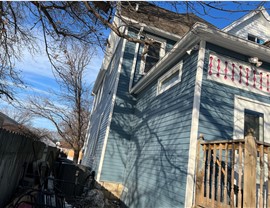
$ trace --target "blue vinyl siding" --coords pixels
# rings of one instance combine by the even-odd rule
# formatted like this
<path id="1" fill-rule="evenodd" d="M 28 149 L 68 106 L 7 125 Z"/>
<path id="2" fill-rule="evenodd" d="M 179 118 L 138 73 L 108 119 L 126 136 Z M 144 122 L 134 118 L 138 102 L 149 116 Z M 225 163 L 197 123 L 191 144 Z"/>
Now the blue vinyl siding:
<path id="1" fill-rule="evenodd" d="M 84 158 L 83 164 L 87 165 L 97 172 L 100 160 L 102 150 L 106 133 L 107 126 L 109 125 L 109 116 L 112 109 L 112 103 L 113 93 L 116 83 L 118 68 L 120 60 L 120 56 L 123 43 L 123 40 L 121 40 L 111 61 L 108 67 L 106 74 L 104 78 L 104 84 L 102 96 L 99 103 L 97 105 L 96 109 L 92 112 L 90 120 L 89 138 L 87 154 Z M 98 126 L 100 122 L 100 128 Z M 111 64 L 114 63 L 114 65 Z"/>
<path id="2" fill-rule="evenodd" d="M 199 125 L 199 133 L 203 134 L 206 140 L 232 139 L 234 127 L 234 99 L 235 95 L 241 96 L 260 101 L 261 102 L 270 103 L 269 97 L 232 87 L 215 82 L 207 79 L 207 75 L 209 59 L 209 53 L 212 51 L 224 56 L 231 57 L 241 61 L 248 62 L 248 57 L 234 52 L 214 45 L 208 43 L 206 52 L 203 78 L 201 100 L 200 112 Z M 264 63 L 261 68 L 270 69 L 269 64 Z"/>
<path id="3" fill-rule="evenodd" d="M 123 183 L 123 179 L 126 166 L 128 144 L 130 137 L 132 128 L 131 121 L 133 120 L 133 116 L 135 100 L 133 96 L 129 94 L 129 84 L 132 65 L 134 57 L 135 47 L 135 43 L 127 42 L 124 51 L 122 67 L 121 71 L 116 95 L 116 99 L 114 107 L 108 140 L 101 176 L 101 181 L 107 181 L 112 182 Z"/>
<path id="4" fill-rule="evenodd" d="M 124 186 L 127 187 L 127 191 L 124 195 L 123 199 L 129 207 L 152 207 L 156 208 L 161 207 L 183 207 L 185 200 L 185 194 L 190 133 L 195 79 L 197 60 L 197 53 L 193 53 L 191 56 L 185 55 L 184 57 L 182 81 L 156 97 L 157 89 L 157 80 L 149 86 L 144 91 L 137 95 L 137 101 L 134 113 L 134 127 L 130 142 L 128 153 L 128 159 Z M 167 66 L 169 70 L 173 66 Z"/>

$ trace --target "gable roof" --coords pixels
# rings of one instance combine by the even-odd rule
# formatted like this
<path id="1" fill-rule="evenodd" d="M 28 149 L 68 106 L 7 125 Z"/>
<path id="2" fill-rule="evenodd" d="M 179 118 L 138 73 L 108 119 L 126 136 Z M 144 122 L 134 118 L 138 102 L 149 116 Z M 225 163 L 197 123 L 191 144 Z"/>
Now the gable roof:
<path id="1" fill-rule="evenodd" d="M 140 2 L 121 2 L 121 16 L 127 17 L 140 23 L 144 23 L 145 25 L 154 27 L 177 35 L 182 36 L 191 29 L 196 22 L 200 22 L 208 25 L 209 26 L 214 27 L 213 25 L 192 13 L 176 13 L 157 6 L 153 4 L 144 1 Z"/>
<path id="2" fill-rule="evenodd" d="M 252 17 L 258 14 L 259 13 L 261 13 L 264 17 L 266 20 L 270 21 L 270 17 L 268 13 L 264 7 L 262 6 L 261 6 L 256 9 L 243 16 L 243 17 L 233 22 L 229 25 L 222 29 L 222 31 L 227 32 L 231 30 L 235 27 L 241 24 Z"/>

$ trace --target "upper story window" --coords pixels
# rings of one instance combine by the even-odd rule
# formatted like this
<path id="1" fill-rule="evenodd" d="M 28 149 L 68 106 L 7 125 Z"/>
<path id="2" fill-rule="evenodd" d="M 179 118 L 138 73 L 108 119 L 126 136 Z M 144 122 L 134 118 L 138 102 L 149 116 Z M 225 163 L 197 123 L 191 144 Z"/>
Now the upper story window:
<path id="1" fill-rule="evenodd" d="M 146 51 L 142 58 L 140 70 L 142 75 L 148 72 L 165 54 L 166 41 L 165 40 L 160 38 L 147 35 L 147 37 L 153 40 L 153 44 L 144 46 L 143 51 Z"/>
<path id="2" fill-rule="evenodd" d="M 160 78 L 158 81 L 157 95 L 161 94 L 162 93 L 167 90 L 181 81 L 182 71 L 182 67 L 183 63 L 182 61 L 174 67 Z"/>
<path id="3" fill-rule="evenodd" d="M 263 44 L 264 42 L 264 40 L 256 36 L 249 34 L 248 35 L 248 40 L 252 41 L 259 44 Z"/>

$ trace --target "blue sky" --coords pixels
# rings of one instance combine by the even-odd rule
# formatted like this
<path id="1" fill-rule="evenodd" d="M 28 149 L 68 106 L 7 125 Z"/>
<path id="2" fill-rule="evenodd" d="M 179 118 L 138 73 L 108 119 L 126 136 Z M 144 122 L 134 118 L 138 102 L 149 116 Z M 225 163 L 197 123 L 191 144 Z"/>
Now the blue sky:
<path id="1" fill-rule="evenodd" d="M 23 99 L 29 94 L 35 93 L 47 95 L 48 93 L 48 88 L 57 88 L 57 85 L 54 79 L 49 61 L 45 53 L 38 54 L 34 56 L 31 55 L 26 51 L 23 58 L 23 61 L 16 63 L 16 67 L 22 71 L 22 75 L 23 79 L 28 86 L 27 88 L 18 94 L 19 98 Z M 200 15 L 200 17 L 208 21 L 219 28 L 222 28 L 230 24 L 230 23 L 246 14 L 248 12 L 234 12 L 230 13 L 226 12 L 222 12 L 214 9 L 212 9 L 207 13 L 212 14 L 206 16 Z M 87 71 L 87 76 L 86 74 L 85 80 L 90 83 L 94 82 L 102 63 L 103 55 L 102 51 L 99 49 L 97 56 L 94 57 Z M 47 122 L 42 119 L 35 119 L 33 122 L 34 126 L 39 127 L 53 129 L 55 128 Z M 226 9 L 234 10 L 238 9 L 235 5 L 228 2 L 224 2 L 224 5 L 226 5 Z M 245 5 L 245 7 L 239 9 L 254 9 L 254 4 L 250 3 L 252 5 Z M 270 8 L 268 1 L 264 7 Z M 199 8 L 196 8 L 200 11 L 203 11 Z M 169 7 L 166 8 L 169 9 Z"/>
<path id="2" fill-rule="evenodd" d="M 26 51 L 25 50 L 21 61 L 16 61 L 16 68 L 22 71 L 21 74 L 22 79 L 27 86 L 26 88 L 17 90 L 16 98 L 20 100 L 26 100 L 28 95 L 36 94 L 48 96 L 49 94 L 49 89 L 58 90 L 58 86 L 55 80 L 53 75 L 51 66 L 47 57 L 45 53 L 41 53 L 33 55 Z M 96 56 L 94 56 L 90 64 L 87 69 L 85 79 L 89 84 L 94 83 L 102 62 L 103 56 L 102 50 L 98 51 Z M 44 119 L 40 118 L 32 120 L 32 126 L 42 128 L 47 128 L 55 131 L 55 127 L 51 123 Z M 3 109 L 8 108 L 12 108 L 8 103 L 2 102 L 0 108 Z M 43 47 L 42 43 L 40 43 L 40 47 Z"/>

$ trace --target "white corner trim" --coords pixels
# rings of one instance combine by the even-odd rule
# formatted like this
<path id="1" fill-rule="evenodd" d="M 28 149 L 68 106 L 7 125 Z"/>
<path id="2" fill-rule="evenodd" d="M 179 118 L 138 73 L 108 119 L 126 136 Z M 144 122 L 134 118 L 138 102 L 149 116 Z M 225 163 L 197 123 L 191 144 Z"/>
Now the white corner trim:
<path id="1" fill-rule="evenodd" d="M 129 83 L 129 93 L 132 87 L 135 74 L 136 65 L 138 56 L 139 48 L 140 44 L 138 43 L 136 43 L 135 48 L 134 56 L 132 66 L 130 78 Z M 144 28 L 145 27 L 141 27 L 139 32 L 137 36 L 138 40 L 139 39 L 142 32 Z"/>
<path id="2" fill-rule="evenodd" d="M 125 39 L 124 38 L 120 57 L 121 57 L 120 59 L 117 73 L 117 77 L 115 83 L 113 94 L 111 111 L 109 117 L 108 123 L 106 128 L 106 132 L 102 149 L 100 160 L 97 173 L 97 177 L 96 179 L 99 183 L 100 179 L 102 170 L 105 154 L 108 141 L 109 134 L 111 121 L 112 119 L 113 111 L 116 98 L 116 94 L 117 92 L 120 75 L 121 73 L 123 60 L 124 52 L 127 40 Z"/>
<path id="3" fill-rule="evenodd" d="M 199 119 L 200 108 L 201 94 L 202 81 L 203 75 L 203 70 L 205 54 L 205 45 L 206 45 L 205 41 L 201 41 L 200 44 L 200 50 L 199 48 L 197 67 L 195 84 L 194 95 L 192 114 L 191 128 L 190 133 L 190 139 L 188 163 L 187 177 L 186 186 L 185 205 L 184 207 L 188 208 L 193 206 L 194 198 L 195 176 L 195 169 L 196 153 L 197 141 L 198 137 Z"/>
<path id="4" fill-rule="evenodd" d="M 139 48 L 139 46 L 141 44 L 137 43 L 136 43 L 134 56 L 132 66 L 130 79 L 129 84 L 129 91 L 131 90 L 133 83 L 133 81 L 135 73 L 136 66 L 138 54 Z"/>
<path id="5" fill-rule="evenodd" d="M 269 118 L 270 112 L 270 104 L 261 102 L 255 100 L 240 96 L 235 96 L 234 101 L 234 126 L 233 139 L 243 139 L 244 137 L 244 113 L 245 109 L 251 110 L 256 112 L 261 113 L 264 115 L 264 132 L 270 132 L 270 116 Z M 265 133 L 267 134 L 264 134 L 264 141 L 269 143 L 270 141 L 270 134 Z"/>

